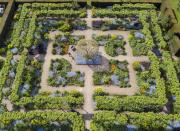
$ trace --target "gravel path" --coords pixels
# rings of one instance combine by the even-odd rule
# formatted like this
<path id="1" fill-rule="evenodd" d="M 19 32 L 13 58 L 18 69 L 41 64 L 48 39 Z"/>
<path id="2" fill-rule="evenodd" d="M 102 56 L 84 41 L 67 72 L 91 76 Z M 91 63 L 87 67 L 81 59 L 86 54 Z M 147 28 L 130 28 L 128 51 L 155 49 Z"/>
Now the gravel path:
<path id="1" fill-rule="evenodd" d="M 6 107 L 8 111 L 13 111 L 13 104 L 9 101 L 11 100 L 6 99 L 2 99 L 2 105 L 3 103 Z"/>
<path id="2" fill-rule="evenodd" d="M 7 58 L 0 56 L 0 59 L 5 60 Z"/>
<path id="3" fill-rule="evenodd" d="M 44 62 L 42 75 L 41 82 L 41 90 L 39 91 L 48 91 L 53 92 L 58 90 L 59 91 L 68 91 L 76 89 L 77 90 L 83 93 L 84 95 L 85 100 L 83 110 L 78 111 L 84 114 L 92 114 L 94 113 L 93 100 L 92 98 L 94 90 L 100 86 L 94 86 L 93 83 L 93 74 L 94 70 L 91 66 L 85 65 L 77 65 L 73 59 L 67 55 L 52 55 L 52 47 L 54 36 L 60 32 L 57 31 L 49 33 L 52 40 L 50 41 L 49 42 L 47 50 L 47 54 L 45 56 L 45 62 Z M 100 18 L 92 18 L 91 15 L 91 10 L 87 10 L 88 17 L 86 18 L 87 24 L 90 29 L 88 29 L 84 31 L 75 31 L 71 34 L 78 35 L 85 35 L 86 40 L 87 39 L 92 39 L 92 34 L 103 35 L 112 34 L 119 35 L 123 35 L 126 42 L 125 48 L 127 56 L 121 55 L 120 55 L 116 57 L 112 57 L 106 54 L 106 53 L 103 46 L 99 46 L 99 51 L 104 58 L 109 59 L 107 60 L 112 59 L 122 61 L 126 60 L 129 64 L 128 66 L 130 81 L 131 87 L 129 88 L 120 88 L 116 86 L 102 86 L 109 94 L 124 95 L 134 95 L 138 90 L 136 80 L 136 73 L 133 68 L 132 64 L 136 61 L 149 61 L 148 57 L 146 56 L 140 56 L 136 57 L 132 55 L 132 50 L 128 42 L 128 37 L 130 33 L 129 31 L 117 31 L 119 30 L 106 31 L 92 30 L 92 22 L 93 20 L 97 20 Z M 69 86 L 65 87 L 58 87 L 60 88 L 48 86 L 48 76 L 49 68 L 51 63 L 51 59 L 58 59 L 64 58 L 70 62 L 72 66 L 72 70 L 75 71 L 80 71 L 85 73 L 85 83 L 84 87 Z M 90 120 L 85 120 L 85 123 L 86 129 L 90 129 Z M 70 53 L 73 55 L 73 52 Z M 103 62 L 102 67 L 104 64 Z"/>

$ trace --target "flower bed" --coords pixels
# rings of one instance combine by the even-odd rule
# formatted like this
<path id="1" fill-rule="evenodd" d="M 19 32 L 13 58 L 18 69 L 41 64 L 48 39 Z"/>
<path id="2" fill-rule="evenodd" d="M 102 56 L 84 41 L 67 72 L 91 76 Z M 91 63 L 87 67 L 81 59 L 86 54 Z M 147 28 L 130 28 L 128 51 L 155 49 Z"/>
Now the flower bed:
<path id="1" fill-rule="evenodd" d="M 17 64 L 19 60 L 18 58 L 14 57 L 12 57 L 12 53 L 8 52 L 8 55 L 5 61 L 4 62 L 4 66 L 3 66 L 1 71 L 0 86 L 1 84 L 0 89 L 1 87 L 3 97 L 6 98 L 9 96 L 11 88 L 10 88 L 12 85 L 16 74 L 16 70 Z"/>
<path id="2" fill-rule="evenodd" d="M 133 66 L 136 71 L 137 78 L 137 82 L 139 89 L 139 93 L 142 94 L 152 96 L 156 91 L 156 82 L 155 77 L 154 79 L 151 75 L 150 63 L 146 62 L 135 62 L 134 61 Z"/>
<path id="3" fill-rule="evenodd" d="M 129 74 L 127 66 L 129 64 L 126 61 L 122 62 L 121 62 L 114 60 L 110 60 L 109 63 L 110 67 L 109 71 L 101 72 L 95 72 L 93 75 L 93 80 L 95 85 L 113 85 L 121 87 L 121 88 L 130 87 L 129 78 Z"/>
<path id="4" fill-rule="evenodd" d="M 75 19 L 70 19 L 72 18 L 66 19 L 56 19 L 50 18 L 52 19 L 48 18 L 50 19 L 46 18 L 38 18 L 38 22 L 39 20 L 38 25 L 40 26 L 44 26 L 43 28 L 46 30 L 55 30 L 59 29 L 58 30 L 63 32 L 67 32 L 75 30 L 85 30 L 87 29 L 87 25 L 85 20 Z"/>
<path id="5" fill-rule="evenodd" d="M 61 34 L 56 36 L 55 38 L 55 42 L 53 44 L 53 48 L 52 53 L 55 55 L 63 55 L 67 54 L 69 49 L 69 45 L 76 45 L 79 40 L 84 38 L 84 36 L 79 36 L 71 35 L 68 33 L 62 35 Z"/>
<path id="6" fill-rule="evenodd" d="M 84 86 L 84 74 L 79 71 L 73 72 L 75 71 L 71 71 L 72 68 L 70 63 L 65 59 L 61 58 L 63 59 L 59 59 L 53 60 L 52 59 L 49 73 L 48 84 L 51 86 L 57 86 L 55 87 L 62 85 L 62 86 L 71 85 L 80 86 Z"/>
<path id="7" fill-rule="evenodd" d="M 138 20 L 138 18 L 134 17 L 130 17 L 132 18 L 127 19 L 129 18 L 124 19 L 123 17 L 121 20 L 121 18 L 110 20 L 96 20 L 92 22 L 92 26 L 94 30 L 100 30 L 104 31 L 111 30 L 138 30 L 142 29 L 142 25 Z"/>
<path id="8" fill-rule="evenodd" d="M 93 39 L 95 39 L 98 43 L 100 46 L 104 46 L 105 48 L 105 50 L 107 54 L 113 57 L 120 55 L 126 55 L 125 48 L 124 49 L 125 41 L 123 40 L 123 36 L 119 35 L 103 35 L 99 36 L 93 35 Z"/>
<path id="9" fill-rule="evenodd" d="M 22 78 L 22 82 L 19 88 L 18 93 L 20 97 L 26 97 L 35 96 L 37 94 L 40 87 L 41 76 L 42 72 L 42 67 L 43 61 L 38 59 L 41 57 L 37 58 L 34 58 L 28 57 L 26 61 L 26 65 L 24 69 Z"/>
<path id="10" fill-rule="evenodd" d="M 57 22 L 58 29 L 61 31 L 65 32 L 75 30 L 86 30 L 87 26 L 86 21 L 84 20 L 75 19 L 71 20 L 66 19 L 64 20 L 59 21 L 61 22 Z"/>
<path id="11" fill-rule="evenodd" d="M 129 43 L 132 48 L 133 54 L 134 56 L 147 55 L 148 50 L 147 46 L 145 42 L 145 35 L 144 34 L 140 32 L 136 32 L 132 31 L 129 37 Z"/>

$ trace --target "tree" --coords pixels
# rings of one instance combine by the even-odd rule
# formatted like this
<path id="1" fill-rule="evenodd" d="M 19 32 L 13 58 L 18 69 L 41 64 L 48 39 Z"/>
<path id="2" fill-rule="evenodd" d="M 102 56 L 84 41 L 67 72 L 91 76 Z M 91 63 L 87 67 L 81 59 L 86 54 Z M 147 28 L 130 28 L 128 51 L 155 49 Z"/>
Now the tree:
<path id="1" fill-rule="evenodd" d="M 79 41 L 76 47 L 77 49 L 77 53 L 79 53 L 84 57 L 88 59 L 92 59 L 94 56 L 98 54 L 99 47 L 96 41 L 92 40 L 87 40 L 83 39 Z"/>

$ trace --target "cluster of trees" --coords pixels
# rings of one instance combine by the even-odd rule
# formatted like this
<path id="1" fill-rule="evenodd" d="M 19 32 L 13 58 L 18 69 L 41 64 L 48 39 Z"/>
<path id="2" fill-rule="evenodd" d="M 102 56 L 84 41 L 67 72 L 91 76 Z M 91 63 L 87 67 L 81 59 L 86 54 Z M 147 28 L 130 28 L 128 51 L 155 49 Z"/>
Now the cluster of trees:
<path id="1" fill-rule="evenodd" d="M 84 131 L 84 122 L 81 115 L 77 115 L 77 113 L 68 112 L 56 111 L 31 111 L 26 113 L 20 112 L 6 112 L 2 114 L 0 114 L 0 128 L 7 130 L 13 120 L 21 120 L 30 125 L 35 125 L 39 126 L 51 124 L 49 123 L 53 122 L 57 122 L 60 124 L 64 122 L 68 123 L 73 131 Z"/>
<path id="2" fill-rule="evenodd" d="M 104 111 L 100 112 L 96 112 L 91 123 L 91 129 L 92 131 L 107 130 L 112 130 L 114 131 L 123 130 L 123 131 L 127 129 L 128 125 L 130 125 L 134 127 L 138 130 L 148 131 L 150 130 L 154 130 L 159 131 L 166 130 L 168 126 L 173 128 L 173 124 L 171 124 L 175 121 L 179 121 L 180 119 L 180 114 L 170 115 L 159 113 L 151 113 L 153 112 L 145 113 L 136 113 L 132 112 L 117 114 L 115 112 L 109 111 Z"/>

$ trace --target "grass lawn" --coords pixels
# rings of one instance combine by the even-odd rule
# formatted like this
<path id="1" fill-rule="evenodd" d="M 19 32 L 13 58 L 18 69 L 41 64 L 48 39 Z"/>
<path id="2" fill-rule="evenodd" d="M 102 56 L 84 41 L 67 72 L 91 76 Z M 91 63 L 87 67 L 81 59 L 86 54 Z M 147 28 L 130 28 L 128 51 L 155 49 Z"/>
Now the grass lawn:
<path id="1" fill-rule="evenodd" d="M 175 11 L 178 21 L 179 24 L 180 22 L 180 10 L 177 10 L 179 0 L 171 0 L 171 2 L 170 2 L 172 7 Z"/>

